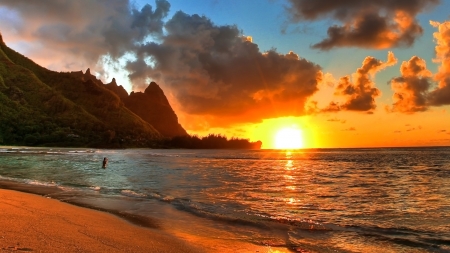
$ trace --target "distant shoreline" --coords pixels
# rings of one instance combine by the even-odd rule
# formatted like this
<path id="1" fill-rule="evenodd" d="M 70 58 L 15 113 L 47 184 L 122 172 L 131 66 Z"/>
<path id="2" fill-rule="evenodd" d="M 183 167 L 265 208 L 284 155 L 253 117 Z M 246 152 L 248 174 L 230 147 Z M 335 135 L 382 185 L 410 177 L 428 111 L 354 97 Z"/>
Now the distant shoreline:
<path id="1" fill-rule="evenodd" d="M 403 146 L 381 147 L 331 147 L 311 148 L 289 149 L 262 148 L 258 149 L 244 148 L 170 148 L 166 147 L 166 148 L 161 147 L 157 148 L 147 147 L 139 147 L 111 148 L 90 147 L 84 146 L 75 147 L 69 146 L 30 146 L 16 145 L 18 146 L 12 145 L 0 145 L 0 148 L 12 148 L 10 149 L 19 148 L 43 148 L 50 149 L 54 148 L 79 149 L 109 149 L 113 150 L 136 149 L 154 149 L 171 150 L 169 149 L 178 150 L 176 149 L 183 150 L 190 150 L 188 149 L 199 150 L 203 149 L 206 150 L 292 150 L 296 151 L 297 150 L 301 151 L 322 150 L 340 150 L 363 149 L 409 149 L 432 148 L 450 148 L 450 145 L 446 145 L 438 146 L 435 145 L 431 146 Z"/>

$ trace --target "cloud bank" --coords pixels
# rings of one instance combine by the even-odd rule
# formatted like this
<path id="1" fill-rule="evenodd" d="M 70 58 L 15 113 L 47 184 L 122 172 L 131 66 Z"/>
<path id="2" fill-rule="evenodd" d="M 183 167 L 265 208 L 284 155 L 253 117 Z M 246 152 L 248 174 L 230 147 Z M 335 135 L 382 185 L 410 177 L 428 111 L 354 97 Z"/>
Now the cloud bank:
<path id="1" fill-rule="evenodd" d="M 207 17 L 196 15 L 189 15 L 179 11 L 165 24 L 166 34 L 157 42 L 146 43 L 138 50 L 137 59 L 128 63 L 127 67 L 131 74 L 132 80 L 145 78 L 149 76 L 156 78 L 170 88 L 177 99 L 183 106 L 183 110 L 189 114 L 206 115 L 214 116 L 210 121 L 222 124 L 226 122 L 254 122 L 266 118 L 303 115 L 306 100 L 318 90 L 318 84 L 322 79 L 321 67 L 291 52 L 287 54 L 280 54 L 273 50 L 266 52 L 260 52 L 258 45 L 252 42 L 242 35 L 236 26 L 217 26 Z M 151 59 L 154 63 L 153 67 L 148 65 L 146 59 Z"/>
<path id="2" fill-rule="evenodd" d="M 359 0 L 347 0 L 343 1 L 329 0 L 289 0 L 290 4 L 289 11 L 293 22 L 322 20 L 323 19 L 330 19 L 339 23 L 329 27 L 327 31 L 328 37 L 312 46 L 314 48 L 322 50 L 329 50 L 336 47 L 358 47 L 374 49 L 385 49 L 395 47 L 408 47 L 412 45 L 416 38 L 423 34 L 423 29 L 418 22 L 416 18 L 418 14 L 427 10 L 439 4 L 440 0 L 367 0 L 363 1 Z"/>

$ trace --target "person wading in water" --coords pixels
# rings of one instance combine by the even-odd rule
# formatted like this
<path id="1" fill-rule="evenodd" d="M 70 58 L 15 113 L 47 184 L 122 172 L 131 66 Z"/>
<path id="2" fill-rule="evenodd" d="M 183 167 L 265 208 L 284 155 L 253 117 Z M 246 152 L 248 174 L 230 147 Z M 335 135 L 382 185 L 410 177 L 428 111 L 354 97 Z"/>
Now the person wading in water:
<path id="1" fill-rule="evenodd" d="M 102 163 L 102 168 L 104 168 L 105 169 L 107 165 L 108 161 L 108 160 L 105 156 Z"/>

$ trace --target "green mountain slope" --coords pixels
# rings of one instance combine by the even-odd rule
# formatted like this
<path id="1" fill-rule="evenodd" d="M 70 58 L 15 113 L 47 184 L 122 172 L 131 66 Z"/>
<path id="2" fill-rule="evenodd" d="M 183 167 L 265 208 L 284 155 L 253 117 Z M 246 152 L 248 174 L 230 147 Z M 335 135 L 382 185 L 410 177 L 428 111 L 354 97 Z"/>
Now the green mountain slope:
<path id="1" fill-rule="evenodd" d="M 125 107 L 118 96 L 106 88 L 100 81 L 89 78 L 84 78 L 78 73 L 60 73 L 48 70 L 38 65 L 29 59 L 6 46 L 0 36 L 0 145 L 40 145 L 71 146 L 116 147 L 151 147 L 153 143 L 161 138 L 161 134 L 151 125 Z"/>

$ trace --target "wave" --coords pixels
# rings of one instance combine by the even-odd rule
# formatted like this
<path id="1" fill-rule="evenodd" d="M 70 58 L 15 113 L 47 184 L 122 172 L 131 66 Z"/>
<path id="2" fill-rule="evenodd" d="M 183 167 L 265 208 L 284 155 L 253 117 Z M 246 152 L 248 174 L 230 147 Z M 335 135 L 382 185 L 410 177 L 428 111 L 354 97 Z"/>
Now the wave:
<path id="1" fill-rule="evenodd" d="M 92 190 L 96 191 L 100 191 L 101 189 L 101 187 L 99 186 L 90 186 L 89 188 Z"/>
<path id="2" fill-rule="evenodd" d="M 134 197 L 147 197 L 147 195 L 145 194 L 136 192 L 132 190 L 126 189 L 122 190 L 121 189 L 121 194 L 125 196 Z"/>
<path id="3" fill-rule="evenodd" d="M 0 154 L 4 153 L 5 154 L 40 154 L 44 155 L 48 154 L 51 155 L 57 155 L 62 154 L 60 155 L 73 154 L 79 154 L 94 153 L 98 152 L 97 150 L 89 149 L 72 149 L 64 148 L 60 149 L 44 148 L 37 148 L 17 147 L 2 147 L 4 148 L 0 148 Z"/>
<path id="4" fill-rule="evenodd" d="M 52 181 L 53 182 L 47 182 L 36 180 L 29 179 L 25 179 L 24 181 L 23 179 L 23 182 L 30 185 L 43 186 L 50 186 L 48 187 L 54 186 L 58 186 L 58 184 L 57 183 Z"/>

